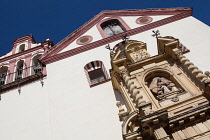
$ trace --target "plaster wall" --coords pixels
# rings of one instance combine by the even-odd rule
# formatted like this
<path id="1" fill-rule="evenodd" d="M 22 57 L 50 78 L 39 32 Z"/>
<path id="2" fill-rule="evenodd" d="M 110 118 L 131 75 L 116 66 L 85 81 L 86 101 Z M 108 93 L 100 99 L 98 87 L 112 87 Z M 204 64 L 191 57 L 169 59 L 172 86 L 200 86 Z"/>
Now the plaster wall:
<path id="1" fill-rule="evenodd" d="M 50 96 L 50 102 L 52 126 L 52 130 L 53 140 L 67 140 L 71 139 L 76 140 L 82 139 L 97 140 L 97 139 L 104 140 L 112 139 L 115 140 L 122 139 L 121 128 L 121 124 L 118 118 L 118 109 L 116 105 L 116 101 L 114 92 L 112 88 L 111 82 L 109 82 L 90 88 L 84 71 L 84 66 L 88 63 L 92 61 L 99 60 L 103 62 L 105 67 L 107 71 L 111 68 L 109 61 L 109 51 L 104 48 L 105 47 L 101 47 L 90 51 L 53 63 L 47 66 L 47 70 L 48 76 L 46 81 L 45 86 L 49 87 L 48 92 Z"/>
<path id="2" fill-rule="evenodd" d="M 104 48 L 103 46 L 85 52 L 47 65 L 47 75 L 42 88 L 39 81 L 34 82 L 22 87 L 20 96 L 16 88 L 8 91 L 2 95 L 0 103 L 0 123 L 1 121 L 0 130 L 1 130 L 0 137 L 4 140 L 23 140 L 27 139 L 34 140 L 77 140 L 81 139 L 96 140 L 108 140 L 110 139 L 117 140 L 121 139 L 121 123 L 118 119 L 118 109 L 116 106 L 116 95 L 112 88 L 111 82 L 109 82 L 90 88 L 84 71 L 84 66 L 91 61 L 99 60 L 103 62 L 107 72 L 111 68 L 110 64 L 109 51 Z M 157 43 L 156 38 L 152 37 L 152 30 L 159 30 L 162 36 L 173 36 L 176 38 L 180 39 L 181 43 L 191 50 L 186 55 L 186 57 L 203 71 L 209 70 L 210 66 L 209 62 L 210 44 L 210 31 L 209 27 L 191 16 L 184 19 L 153 29 L 144 32 L 130 37 L 131 40 L 137 40 L 147 43 L 148 52 L 153 56 L 157 54 Z M 110 43 L 110 46 L 113 47 L 122 40 Z M 92 34 L 96 32 L 96 27 L 87 34 Z M 72 49 L 69 45 L 67 48 Z M 101 38 L 97 34 L 98 39 Z"/>
<path id="3" fill-rule="evenodd" d="M 1 131 L 0 136 L 2 140 L 51 140 L 50 135 L 51 128 L 50 127 L 49 111 L 48 96 L 48 92 L 44 91 L 47 89 L 44 86 L 43 89 L 39 81 L 35 81 L 35 82 L 27 84 L 27 85 L 21 87 L 21 92 L 19 96 L 18 89 L 16 88 L 8 91 L 1 95 L 0 108 L 0 123 L 1 121 L 0 129 Z"/>

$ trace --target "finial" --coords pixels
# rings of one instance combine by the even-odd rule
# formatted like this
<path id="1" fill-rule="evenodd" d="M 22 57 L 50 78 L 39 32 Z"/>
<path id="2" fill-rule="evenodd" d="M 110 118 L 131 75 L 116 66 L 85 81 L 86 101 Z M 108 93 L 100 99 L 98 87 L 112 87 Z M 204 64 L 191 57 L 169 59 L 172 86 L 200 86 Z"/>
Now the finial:
<path id="1" fill-rule="evenodd" d="M 47 38 L 46 41 L 50 41 L 50 38 Z"/>
<path id="2" fill-rule="evenodd" d="M 154 33 L 152 36 L 157 38 L 160 34 L 159 30 L 153 31 L 155 30 L 151 31 Z"/>
<path id="3" fill-rule="evenodd" d="M 114 49 L 111 49 L 109 44 L 108 44 L 104 47 L 107 49 L 111 51 Z"/>
<path id="4" fill-rule="evenodd" d="M 128 35 L 126 34 L 122 36 L 123 43 L 124 42 L 128 41 L 126 40 L 130 38 L 126 36 Z"/>

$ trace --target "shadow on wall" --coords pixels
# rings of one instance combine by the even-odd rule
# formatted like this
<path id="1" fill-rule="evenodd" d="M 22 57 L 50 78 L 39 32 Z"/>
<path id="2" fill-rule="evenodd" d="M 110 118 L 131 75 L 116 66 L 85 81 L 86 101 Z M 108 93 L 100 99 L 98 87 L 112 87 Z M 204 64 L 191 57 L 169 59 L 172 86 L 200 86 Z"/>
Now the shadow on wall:
<path id="1" fill-rule="evenodd" d="M 115 100 L 116 98 L 116 103 L 119 102 L 124 106 L 125 104 L 124 100 L 122 96 L 118 90 L 114 90 Z"/>

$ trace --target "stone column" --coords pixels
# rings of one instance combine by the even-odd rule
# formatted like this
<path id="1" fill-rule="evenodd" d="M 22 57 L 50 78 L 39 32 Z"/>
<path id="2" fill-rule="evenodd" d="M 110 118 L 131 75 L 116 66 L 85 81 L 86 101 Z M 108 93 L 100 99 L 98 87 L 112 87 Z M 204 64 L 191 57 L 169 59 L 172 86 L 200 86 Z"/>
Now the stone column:
<path id="1" fill-rule="evenodd" d="M 137 89 L 137 87 L 134 82 L 134 81 L 131 80 L 129 75 L 128 72 L 124 72 L 124 74 L 122 76 L 127 87 L 129 91 L 130 95 L 133 99 L 135 104 L 136 104 L 136 108 L 137 107 L 142 104 L 146 103 L 146 102 L 143 98 L 142 94 L 141 94 L 139 89 Z"/>

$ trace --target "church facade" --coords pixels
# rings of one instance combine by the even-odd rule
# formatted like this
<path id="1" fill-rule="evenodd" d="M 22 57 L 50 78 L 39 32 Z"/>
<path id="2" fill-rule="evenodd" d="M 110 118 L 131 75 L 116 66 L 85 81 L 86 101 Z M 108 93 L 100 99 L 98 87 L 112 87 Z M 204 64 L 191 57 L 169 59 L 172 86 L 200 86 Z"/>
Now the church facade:
<path id="1" fill-rule="evenodd" d="M 209 60 L 210 30 L 208 26 L 193 17 L 191 8 L 167 8 L 165 9 L 127 10 L 111 11 L 103 11 L 78 29 L 55 45 L 49 40 L 37 43 L 32 35 L 23 36 L 14 41 L 12 51 L 0 57 L 0 122 L 1 138 L 5 140 L 29 139 L 34 140 L 77 140 L 81 139 L 96 140 L 140 140 L 155 139 L 159 140 L 170 139 L 178 140 L 187 139 L 197 139 L 202 140 L 210 138 L 209 102 L 210 88 L 209 70 L 210 66 Z"/>

